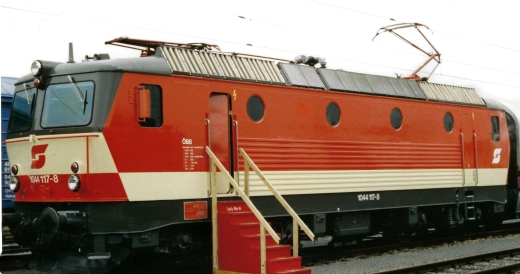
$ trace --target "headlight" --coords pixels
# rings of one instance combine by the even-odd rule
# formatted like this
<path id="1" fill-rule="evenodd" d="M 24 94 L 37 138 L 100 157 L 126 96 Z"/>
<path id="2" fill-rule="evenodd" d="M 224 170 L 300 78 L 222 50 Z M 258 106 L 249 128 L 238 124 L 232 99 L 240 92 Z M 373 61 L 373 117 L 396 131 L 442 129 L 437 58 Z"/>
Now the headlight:
<path id="1" fill-rule="evenodd" d="M 79 190 L 80 186 L 80 180 L 78 176 L 74 174 L 75 175 L 71 175 L 68 180 L 68 186 L 70 190 L 74 191 L 74 192 Z"/>
<path id="2" fill-rule="evenodd" d="M 9 183 L 9 188 L 14 192 L 18 191 L 20 186 L 20 182 L 18 178 L 15 176 L 11 176 Z"/>
<path id="3" fill-rule="evenodd" d="M 31 66 L 31 71 L 34 77 L 35 76 L 39 76 L 41 74 L 42 70 L 42 66 L 41 62 L 36 60 L 36 61 L 33 62 Z"/>

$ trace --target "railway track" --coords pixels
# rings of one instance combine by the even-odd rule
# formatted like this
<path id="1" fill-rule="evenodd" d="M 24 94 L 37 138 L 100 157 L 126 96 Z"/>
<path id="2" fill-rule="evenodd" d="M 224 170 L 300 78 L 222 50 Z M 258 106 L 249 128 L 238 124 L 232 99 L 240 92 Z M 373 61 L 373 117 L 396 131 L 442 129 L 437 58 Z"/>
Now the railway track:
<path id="1" fill-rule="evenodd" d="M 516 271 L 520 270 L 520 248 L 515 248 L 492 252 L 464 257 L 438 262 L 403 268 L 380 272 L 378 274 L 411 273 L 478 273 L 482 274 L 487 273 L 513 273 Z"/>
<path id="2" fill-rule="evenodd" d="M 0 256 L 1 257 L 11 256 L 22 255 L 30 255 L 30 249 L 28 248 L 21 247 L 17 244 L 15 243 L 14 238 L 11 233 L 9 229 L 3 229 L 2 232 L 2 252 Z"/>
<path id="3" fill-rule="evenodd" d="M 492 237 L 503 236 L 520 233 L 520 228 L 517 223 L 502 226 L 500 230 L 488 231 L 476 231 L 468 232 L 463 235 L 450 235 L 446 236 L 438 233 L 432 233 L 428 235 L 423 235 L 409 242 L 403 243 L 390 242 L 382 237 L 372 237 L 365 239 L 362 243 L 349 246 L 343 246 L 334 248 L 327 246 L 306 248 L 302 250 L 302 262 L 305 267 L 311 267 L 317 264 L 325 264 L 347 258 L 371 256 L 388 253 L 404 252 L 413 249 L 478 239 L 484 239 L 488 237 Z M 479 257 L 469 258 L 459 258 L 460 262 L 454 261 L 445 261 L 429 265 L 412 267 L 380 273 L 423 273 L 426 271 L 432 271 L 436 269 L 444 271 L 443 273 L 467 273 L 470 268 L 478 269 L 477 265 L 474 267 L 467 262 L 486 261 Z M 4 246 L 3 253 L 0 257 L 0 269 L 23 269 L 30 258 L 30 251 L 16 247 L 9 247 L 8 249 Z M 170 269 L 174 264 L 167 259 L 167 256 L 162 259 L 156 256 L 146 258 L 142 258 L 134 261 L 137 265 L 132 264 L 124 266 L 118 273 L 124 273 L 131 269 L 135 270 L 138 269 L 144 271 L 151 269 L 155 269 L 159 274 L 161 269 Z M 503 253 L 490 254 L 486 257 L 493 258 L 504 258 L 516 254 L 520 254 L 520 248 L 517 250 L 510 250 L 502 251 Z M 506 266 L 500 265 L 503 269 L 498 272 L 475 272 L 478 273 L 507 273 L 507 268 L 515 268 L 514 264 L 520 264 L 520 255 Z M 206 268 L 202 267 L 195 272 L 190 271 L 188 267 L 184 273 L 211 273 L 211 266 L 209 266 L 205 272 Z M 458 272 L 449 272 L 449 268 L 455 268 Z M 444 266 L 440 265 L 444 262 Z"/>
<path id="4" fill-rule="evenodd" d="M 484 230 L 467 232 L 463 234 L 446 235 L 437 233 L 432 233 L 414 238 L 408 242 L 393 242 L 383 239 L 385 238 L 370 237 L 366 239 L 358 245 L 346 246 L 337 248 L 325 247 L 310 249 L 302 251 L 302 264 L 306 267 L 311 267 L 317 264 L 323 264 L 332 263 L 345 258 L 374 256 L 391 252 L 404 252 L 408 250 L 466 241 L 478 239 L 484 239 L 490 237 L 497 237 L 520 233 L 520 228 L 517 222 L 501 226 L 500 229 L 490 231 Z"/>
<path id="5" fill-rule="evenodd" d="M 25 269 L 30 260 L 31 253 L 29 248 L 24 248 L 15 243 L 13 236 L 11 234 L 9 229 L 2 229 L 2 252 L 0 255 L 0 270 L 2 273 L 6 271 L 12 270 Z"/>

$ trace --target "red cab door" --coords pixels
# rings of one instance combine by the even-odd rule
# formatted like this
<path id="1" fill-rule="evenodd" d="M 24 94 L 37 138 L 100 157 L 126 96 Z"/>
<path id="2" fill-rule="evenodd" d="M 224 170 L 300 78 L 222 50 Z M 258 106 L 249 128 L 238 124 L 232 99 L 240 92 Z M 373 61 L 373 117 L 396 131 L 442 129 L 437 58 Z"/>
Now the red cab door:
<path id="1" fill-rule="evenodd" d="M 231 175 L 233 177 L 233 160 L 231 126 L 231 121 L 229 97 L 227 94 L 213 93 L 210 96 L 209 130 L 209 146 L 211 150 Z M 231 189 L 228 181 L 217 167 L 217 193 L 228 193 Z"/>

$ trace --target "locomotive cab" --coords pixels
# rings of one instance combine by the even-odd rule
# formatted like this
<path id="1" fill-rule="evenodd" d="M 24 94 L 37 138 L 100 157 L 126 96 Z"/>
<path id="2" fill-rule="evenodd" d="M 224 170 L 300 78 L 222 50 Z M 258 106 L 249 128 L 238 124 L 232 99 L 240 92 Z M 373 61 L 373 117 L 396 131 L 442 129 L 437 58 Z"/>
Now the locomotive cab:
<path id="1" fill-rule="evenodd" d="M 104 60 L 76 63 L 59 63 L 44 61 L 34 61 L 31 69 L 32 74 L 20 78 L 16 84 L 12 110 L 7 130 L 7 150 L 11 156 L 12 173 L 9 187 L 16 192 L 16 213 L 4 216 L 4 223 L 12 229 L 16 240 L 21 245 L 34 247 L 34 253 L 43 248 L 60 249 L 77 254 L 91 254 L 85 257 L 95 258 L 103 260 L 109 257 L 104 249 L 105 239 L 94 241 L 95 236 L 83 237 L 87 234 L 91 235 L 104 229 L 102 223 L 89 224 L 108 208 L 103 206 L 105 201 L 115 202 L 128 200 L 122 186 L 113 183 L 118 174 L 102 132 L 105 127 L 113 101 L 124 71 L 144 71 L 161 75 L 161 62 L 157 63 L 157 58 L 152 57 L 139 60 L 140 64 L 148 64 L 148 69 L 134 64 L 135 60 Z M 147 117 L 146 108 L 142 107 L 141 120 L 144 124 L 157 123 Z M 88 203 L 93 203 L 97 210 L 92 211 Z"/>
<path id="2" fill-rule="evenodd" d="M 505 114 L 507 125 L 510 148 L 510 156 L 507 180 L 507 196 L 508 202 L 506 214 L 508 218 L 517 218 L 518 214 L 520 214 L 520 203 L 518 185 L 520 173 L 520 169 L 518 165 L 520 157 L 518 149 L 520 140 L 518 139 L 520 127 L 518 127 L 519 121 L 514 111 L 503 104 L 491 99 L 486 99 L 487 106 L 491 108 L 503 110 Z"/>
<path id="3" fill-rule="evenodd" d="M 86 202 L 101 202 L 105 200 L 124 200 L 124 191 L 110 186 L 95 185 L 97 175 L 92 175 L 90 171 L 99 171 L 99 165 L 93 164 L 89 159 L 108 153 L 108 148 L 102 144 L 103 137 L 99 134 L 104 127 L 113 97 L 121 79 L 122 73 L 114 72 L 99 73 L 90 69 L 71 71 L 70 67 L 82 64 L 62 64 L 35 61 L 33 68 L 33 75 L 23 77 L 16 83 L 11 117 L 7 130 L 7 139 L 8 152 L 11 156 L 12 172 L 9 186 L 16 194 L 16 212 L 8 216 L 4 215 L 4 221 L 11 229 L 16 241 L 23 246 L 30 246 L 34 254 L 32 265 L 43 271 L 51 271 L 53 266 L 41 262 L 47 261 L 64 260 L 61 267 L 75 264 L 81 251 L 86 252 L 88 257 L 104 258 L 106 260 L 80 260 L 79 268 L 90 266 L 103 269 L 109 256 L 103 248 L 99 249 L 92 240 L 95 236 L 84 236 L 92 233 L 89 225 L 92 215 L 84 206 Z M 105 174 L 115 169 L 113 163 L 104 163 Z M 56 255 L 63 252 L 68 253 L 68 257 Z"/>

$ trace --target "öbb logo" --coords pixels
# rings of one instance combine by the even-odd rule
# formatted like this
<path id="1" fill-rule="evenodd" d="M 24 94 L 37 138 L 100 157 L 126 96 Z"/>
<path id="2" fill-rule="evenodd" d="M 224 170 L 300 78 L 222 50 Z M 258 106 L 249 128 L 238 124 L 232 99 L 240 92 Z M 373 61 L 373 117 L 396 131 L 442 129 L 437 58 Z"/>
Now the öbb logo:
<path id="1" fill-rule="evenodd" d="M 493 153 L 493 157 L 492 164 L 498 164 L 500 162 L 501 150 L 503 149 L 499 148 L 496 148 Z"/>
<path id="2" fill-rule="evenodd" d="M 45 164 L 45 152 L 48 146 L 48 144 L 44 144 L 42 145 L 37 145 L 33 146 L 31 150 L 32 160 L 31 169 L 41 169 Z"/>

